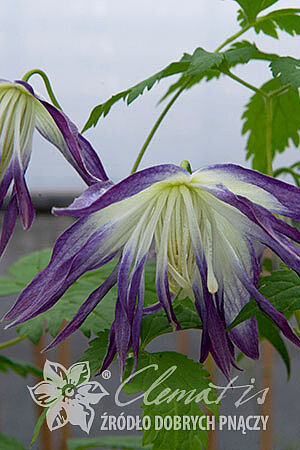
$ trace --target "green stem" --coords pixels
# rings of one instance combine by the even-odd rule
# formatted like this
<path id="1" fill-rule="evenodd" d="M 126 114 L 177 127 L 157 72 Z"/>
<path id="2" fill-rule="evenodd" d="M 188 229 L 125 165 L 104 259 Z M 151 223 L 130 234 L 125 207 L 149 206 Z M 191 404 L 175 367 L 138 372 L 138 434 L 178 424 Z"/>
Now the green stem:
<path id="1" fill-rule="evenodd" d="M 267 98 L 268 97 L 269 97 L 267 93 L 245 81 L 239 77 L 235 75 L 228 70 L 224 70 L 223 73 L 239 83 L 251 90 Z"/>
<path id="2" fill-rule="evenodd" d="M 61 110 L 63 110 L 62 109 L 57 100 L 52 89 L 49 79 L 45 72 L 39 69 L 33 69 L 29 71 L 22 77 L 23 81 L 27 82 L 30 78 L 32 75 L 37 74 L 41 76 L 44 82 L 46 89 L 51 100 L 54 106 Z"/>
<path id="3" fill-rule="evenodd" d="M 146 139 L 138 155 L 131 171 L 131 174 L 135 173 L 144 155 L 147 148 L 159 126 L 171 107 L 177 99 L 185 89 L 186 88 L 186 84 L 184 84 L 177 92 L 171 100 L 167 105 L 155 123 L 149 134 Z"/>
<path id="4" fill-rule="evenodd" d="M 23 335 L 8 341 L 4 342 L 0 344 L 0 350 L 1 350 L 10 346 L 12 346 L 22 341 L 28 337 L 25 335 Z"/>
<path id="5" fill-rule="evenodd" d="M 268 94 L 265 98 L 266 110 L 266 157 L 267 169 L 267 173 L 269 176 L 273 176 L 272 162 L 273 158 L 272 149 L 272 122 L 273 118 L 272 105 L 272 99 Z"/>
<path id="6" fill-rule="evenodd" d="M 243 28 L 238 32 L 233 35 L 224 41 L 215 51 L 216 52 L 218 52 L 224 47 L 231 42 L 239 37 L 247 31 L 254 25 L 252 24 L 248 24 L 247 26 Z"/>

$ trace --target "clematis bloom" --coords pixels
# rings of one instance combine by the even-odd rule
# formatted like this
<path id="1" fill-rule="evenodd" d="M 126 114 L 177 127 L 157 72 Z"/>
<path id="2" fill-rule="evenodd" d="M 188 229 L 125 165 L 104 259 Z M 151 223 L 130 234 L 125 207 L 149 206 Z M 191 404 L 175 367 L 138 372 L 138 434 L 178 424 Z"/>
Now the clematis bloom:
<path id="1" fill-rule="evenodd" d="M 97 155 L 87 140 L 80 135 L 74 124 L 68 119 L 66 115 L 53 106 L 36 95 L 30 85 L 23 81 L 12 82 L 1 80 L 0 85 L 0 209 L 11 184 L 13 183 L 10 199 L 7 206 L 3 221 L 0 245 L 0 257 L 3 252 L 11 236 L 19 210 L 23 226 L 26 230 L 31 226 L 34 216 L 34 210 L 25 179 L 25 174 L 30 160 L 33 134 L 35 127 L 41 135 L 58 148 L 67 160 L 76 170 L 85 182 L 90 185 L 101 180 L 107 180 L 107 176 Z"/>
<path id="2" fill-rule="evenodd" d="M 300 347 L 300 340 L 293 332 L 286 319 L 257 289 L 260 271 L 258 259 L 262 246 L 270 247 L 288 266 L 300 274 L 300 251 L 289 240 L 300 243 L 300 232 L 278 218 L 278 214 L 300 220 L 300 189 L 257 172 L 230 164 L 207 166 L 191 174 L 181 167 L 173 165 L 161 165 L 143 170 L 112 186 L 107 182 L 93 185 L 67 208 L 54 210 L 57 215 L 70 215 L 80 218 L 56 242 L 50 263 L 21 294 L 13 308 L 7 313 L 6 318 L 15 321 L 9 326 L 23 322 L 47 310 L 56 303 L 70 285 L 85 272 L 105 264 L 115 256 L 120 257 L 116 267 L 104 283 L 89 296 L 73 319 L 48 347 L 53 347 L 76 330 L 114 284 L 118 284 L 115 317 L 110 333 L 110 343 L 102 369 L 106 368 L 118 352 L 123 371 L 127 352 L 131 346 L 137 361 L 142 316 L 163 308 L 173 328 L 181 328 L 172 306 L 172 300 L 179 293 L 192 299 L 203 324 L 200 361 L 204 361 L 210 352 L 223 373 L 229 378 L 230 365 L 234 365 L 234 344 L 249 357 L 258 359 L 258 336 L 256 319 L 252 318 L 227 332 L 226 327 L 231 323 L 251 297 L 255 299 L 260 309 L 276 323 L 286 337 Z M 158 303 L 144 309 L 144 268 L 153 241 L 156 257 L 156 287 Z"/>

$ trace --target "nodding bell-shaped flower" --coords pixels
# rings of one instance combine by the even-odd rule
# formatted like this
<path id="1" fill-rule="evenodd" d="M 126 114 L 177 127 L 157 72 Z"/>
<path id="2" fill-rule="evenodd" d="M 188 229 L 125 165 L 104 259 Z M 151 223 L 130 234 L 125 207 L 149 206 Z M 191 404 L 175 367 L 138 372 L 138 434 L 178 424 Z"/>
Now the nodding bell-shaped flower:
<path id="1" fill-rule="evenodd" d="M 11 82 L 0 79 L 0 210 L 11 184 L 13 183 L 11 194 L 3 220 L 0 244 L 0 256 L 1 256 L 12 234 L 19 210 L 23 226 L 26 230 L 31 226 L 34 216 L 34 210 L 25 179 L 25 173 L 28 166 L 31 154 L 33 132 L 35 128 L 39 131 L 41 135 L 58 148 L 70 164 L 74 167 L 85 182 L 89 185 L 100 181 L 107 180 L 107 176 L 97 155 L 87 140 L 80 135 L 74 124 L 69 120 L 65 114 L 52 105 L 42 99 L 35 94 L 32 88 L 27 82 L 21 81 Z"/>
<path id="2" fill-rule="evenodd" d="M 105 183 L 92 186 L 68 208 L 55 210 L 56 215 L 70 215 L 80 218 L 57 241 L 48 267 L 37 275 L 5 317 L 15 321 L 9 326 L 21 323 L 47 310 L 55 304 L 72 283 L 85 272 L 105 264 L 115 256 L 119 257 L 116 267 L 106 281 L 88 297 L 72 320 L 48 347 L 53 347 L 76 330 L 114 284 L 118 284 L 115 318 L 111 328 L 109 346 L 102 370 L 107 367 L 118 352 L 123 371 L 127 353 L 131 346 L 137 360 L 142 316 L 163 308 L 173 328 L 180 328 L 172 306 L 172 300 L 180 292 L 193 300 L 203 325 L 200 361 L 204 361 L 210 352 L 221 370 L 229 378 L 230 365 L 235 365 L 233 343 L 248 356 L 254 359 L 258 358 L 258 336 L 256 318 L 251 318 L 229 331 L 225 328 L 231 323 L 251 297 L 255 299 L 259 308 L 275 322 L 286 337 L 300 347 L 300 341 L 290 327 L 286 318 L 257 289 L 260 271 L 258 259 L 262 246 L 270 247 L 288 266 L 300 274 L 300 253 L 290 240 L 300 243 L 300 232 L 278 218 L 277 214 L 300 220 L 300 189 L 257 172 L 233 164 L 208 166 L 191 174 L 181 167 L 173 165 L 162 165 L 139 171 L 112 187 Z M 156 254 L 156 287 L 158 302 L 151 307 L 144 308 L 144 267 L 153 242 Z"/>

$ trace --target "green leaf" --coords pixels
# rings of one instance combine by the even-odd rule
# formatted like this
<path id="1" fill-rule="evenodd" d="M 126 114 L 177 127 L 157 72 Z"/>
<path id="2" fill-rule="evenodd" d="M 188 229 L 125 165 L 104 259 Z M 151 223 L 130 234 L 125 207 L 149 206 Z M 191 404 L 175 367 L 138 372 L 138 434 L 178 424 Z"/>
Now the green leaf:
<path id="1" fill-rule="evenodd" d="M 160 335 L 173 332 L 173 330 L 168 321 L 164 312 L 162 310 L 142 318 L 141 335 L 141 349 L 145 348 L 147 344 Z M 108 347 L 109 335 L 108 331 L 98 333 L 98 337 L 89 342 L 89 348 L 85 351 L 80 360 L 83 361 L 89 361 L 90 368 L 92 374 L 100 370 L 104 358 Z M 192 328 L 201 329 L 202 327 L 201 321 L 194 307 L 193 302 L 187 298 L 182 300 L 175 300 L 174 305 L 174 311 L 183 330 Z M 153 270 L 154 265 L 150 265 L 148 272 L 149 280 L 151 276 L 151 269 Z M 146 289 L 146 293 L 150 291 Z"/>
<path id="2" fill-rule="evenodd" d="M 250 301 L 245 305 L 237 316 L 233 321 L 227 328 L 227 332 L 228 331 L 237 326 L 241 323 L 259 313 L 259 309 L 255 300 L 254 299 L 250 299 Z"/>
<path id="3" fill-rule="evenodd" d="M 0 355 L 0 371 L 4 372 L 8 372 L 10 369 L 23 377 L 25 377 L 30 374 L 31 374 L 37 377 L 41 377 L 43 376 L 42 371 L 38 368 L 26 362 L 21 361 L 5 357 L 5 356 Z"/>
<path id="4" fill-rule="evenodd" d="M 46 329 L 54 338 L 60 329 L 64 320 L 68 322 L 72 320 L 79 308 L 89 295 L 105 281 L 115 266 L 117 260 L 112 260 L 104 266 L 100 268 L 86 273 L 75 282 L 66 292 L 62 297 L 51 309 L 24 323 L 17 326 L 17 330 L 20 335 L 26 335 L 34 344 L 38 343 L 43 332 L 45 320 L 46 322 Z M 22 258 L 16 263 L 8 269 L 8 272 L 16 278 L 9 279 L 18 292 L 22 291 L 35 275 L 46 266 L 50 259 L 51 251 L 47 249 L 38 252 L 34 252 Z M 117 295 L 117 288 L 115 285 L 90 314 L 80 328 L 83 333 L 89 337 L 92 330 L 96 335 L 103 330 L 109 330 L 114 319 L 115 302 Z M 145 294 L 145 304 L 149 305 L 157 302 L 157 297 L 155 283 L 155 262 L 147 262 L 145 272 L 145 281 L 146 285 Z M 5 292 L 7 295 L 8 289 Z"/>
<path id="5" fill-rule="evenodd" d="M 275 271 L 270 275 L 263 277 L 260 283 L 262 286 L 260 289 L 261 294 L 271 302 L 276 309 L 285 314 L 289 314 L 300 309 L 300 278 L 293 270 L 286 268 L 288 269 L 282 269 Z M 240 323 L 258 314 L 259 309 L 255 301 L 252 298 L 243 308 L 235 319 L 227 329 L 231 329 Z"/>
<path id="6" fill-rule="evenodd" d="M 142 436 L 119 435 L 117 436 L 104 436 L 97 438 L 73 439 L 69 439 L 67 442 L 67 446 L 68 450 L 83 450 L 93 448 L 99 449 L 100 448 L 106 448 L 129 449 L 136 449 L 141 450 L 144 448 L 150 448 L 148 447 L 143 447 L 142 442 Z"/>
<path id="7" fill-rule="evenodd" d="M 271 343 L 281 356 L 286 367 L 288 378 L 290 375 L 290 358 L 284 341 L 281 337 L 278 328 L 270 318 L 261 312 L 256 316 L 259 330 L 260 338 L 265 338 Z"/>
<path id="8" fill-rule="evenodd" d="M 200 363 L 196 363 L 185 356 L 174 352 L 151 353 L 141 352 L 139 356 L 137 371 L 153 364 L 156 366 L 151 367 L 136 375 L 130 382 L 125 385 L 124 389 L 127 394 L 139 393 L 141 391 L 146 392 L 160 376 L 172 367 L 176 368 L 174 372 L 162 378 L 160 383 L 152 390 L 147 399 L 151 404 L 146 405 L 144 401 L 142 402 L 143 414 L 151 417 L 151 425 L 150 429 L 144 431 L 143 442 L 144 445 L 153 444 L 152 450 L 163 450 L 176 449 L 185 450 L 192 449 L 194 450 L 206 448 L 208 440 L 208 432 L 200 429 L 187 431 L 173 429 L 169 431 L 165 430 L 155 430 L 154 424 L 155 416 L 203 416 L 204 414 L 199 404 L 194 401 L 184 404 L 190 391 L 195 390 L 193 395 L 204 393 L 205 389 L 209 389 L 208 398 L 211 402 L 216 402 L 216 398 L 215 393 L 209 385 L 211 381 L 209 374 Z M 164 394 L 169 396 L 176 391 L 177 395 L 167 403 L 160 398 L 161 404 L 155 404 L 154 401 L 157 397 L 165 388 L 170 390 Z M 215 403 L 204 405 L 216 415 L 218 414 L 218 409 Z M 132 361 L 130 361 L 126 368 L 126 373 L 125 378 L 131 373 Z M 178 400 L 180 391 L 185 394 L 181 400 Z"/>
<path id="9" fill-rule="evenodd" d="M 297 148 L 299 144 L 300 116 L 300 101 L 298 92 L 291 88 L 279 96 L 273 98 L 272 103 L 273 116 L 272 129 L 272 152 L 273 158 L 278 153 L 282 153 L 289 145 L 291 140 Z M 252 158 L 252 167 L 257 170 L 266 173 L 267 169 L 266 152 L 266 114 L 265 101 L 261 94 L 255 93 L 251 98 L 242 117 L 244 124 L 242 130 L 242 134 L 249 132 L 246 148 L 247 152 L 247 159 Z M 262 86 L 262 90 L 269 93 L 282 87 L 280 80 L 276 78 L 269 81 Z"/>
<path id="10" fill-rule="evenodd" d="M 210 81 L 214 79 L 218 79 L 222 74 L 222 70 L 226 69 L 230 69 L 240 64 L 245 64 L 252 60 L 259 60 L 272 61 L 279 56 L 278 55 L 269 53 L 262 52 L 255 44 L 245 40 L 239 41 L 231 45 L 229 49 L 223 52 L 219 53 L 219 55 L 223 55 L 223 59 L 217 68 L 211 68 L 198 75 L 188 76 L 184 74 L 174 83 L 169 88 L 166 93 L 159 102 L 164 100 L 175 91 L 185 85 L 188 90 L 203 80 Z"/>
<path id="11" fill-rule="evenodd" d="M 155 313 L 145 317 L 142 319 L 141 336 L 141 347 L 144 348 L 152 340 L 156 337 L 168 333 L 173 332 L 173 330 L 167 319 L 164 311 L 159 311 Z M 177 318 L 181 326 L 181 329 L 192 329 L 190 328 L 200 329 L 202 328 L 202 324 L 198 314 L 197 313 L 192 302 L 189 298 L 182 300 L 176 300 L 174 303 L 174 311 Z"/>
<path id="12" fill-rule="evenodd" d="M 189 67 L 187 71 L 187 75 L 199 75 L 215 66 L 216 68 L 220 65 L 223 60 L 224 56 L 220 53 L 211 53 L 206 51 L 202 48 L 197 48 L 193 53 Z"/>
<path id="13" fill-rule="evenodd" d="M 22 287 L 22 285 L 20 286 L 17 281 L 11 278 L 7 277 L 0 277 L 0 296 L 7 296 L 13 294 L 18 293 Z"/>
<path id="14" fill-rule="evenodd" d="M 47 412 L 49 408 L 45 408 L 39 417 L 39 418 L 34 428 L 33 436 L 30 445 L 30 450 L 38 437 L 40 430 L 43 424 L 46 417 Z"/>
<path id="15" fill-rule="evenodd" d="M 274 77 L 279 76 L 280 81 L 284 85 L 291 84 L 294 89 L 300 88 L 300 60 L 295 59 L 291 57 L 281 57 L 274 60 L 270 65 Z"/>
<path id="16" fill-rule="evenodd" d="M 112 106 L 121 99 L 126 100 L 128 105 L 134 101 L 138 96 L 142 95 L 145 89 L 150 90 L 154 85 L 156 83 L 162 79 L 176 74 L 185 72 L 188 68 L 190 64 L 190 55 L 184 54 L 180 61 L 174 62 L 165 67 L 165 68 L 134 86 L 126 90 L 114 95 L 109 99 L 103 103 L 96 106 L 92 111 L 86 123 L 83 128 L 82 133 L 91 127 L 96 125 L 101 116 L 105 117 L 109 112 Z"/>
<path id="17" fill-rule="evenodd" d="M 0 433 L 0 446 L 1 450 L 26 450 L 24 446 L 16 439 L 14 437 Z"/>
<path id="18" fill-rule="evenodd" d="M 89 272 L 85 274 L 71 286 L 58 302 L 49 310 L 26 322 L 18 326 L 17 330 L 20 335 L 26 335 L 36 345 L 39 341 L 43 331 L 45 319 L 47 324 L 46 330 L 54 337 L 59 331 L 64 320 L 68 322 L 73 318 L 81 305 L 87 298 L 91 292 L 97 288 L 109 275 L 117 262 L 112 261 L 101 268 Z M 17 278 L 12 279 L 20 293 L 37 273 L 46 267 L 50 259 L 51 251 L 49 248 L 38 252 L 34 252 L 22 258 L 16 263 L 8 269 L 8 272 Z M 114 307 L 116 296 L 116 288 L 113 288 L 105 297 L 89 316 L 81 327 L 82 332 L 88 336 L 92 330 L 96 333 L 104 329 L 109 329 L 114 317 Z"/>
<path id="19" fill-rule="evenodd" d="M 99 371 L 101 367 L 107 350 L 109 339 L 109 335 L 108 330 L 104 332 L 98 333 L 98 337 L 89 342 L 89 348 L 85 351 L 79 361 L 88 361 L 90 369 L 92 375 Z"/>
<path id="20" fill-rule="evenodd" d="M 260 12 L 269 7 L 275 3 L 279 0 L 235 0 L 240 6 L 243 10 L 239 12 L 238 20 L 241 21 L 241 25 L 244 26 L 244 25 L 253 23 L 259 13 Z"/>
<path id="21" fill-rule="evenodd" d="M 51 256 L 52 250 L 47 248 L 45 249 L 33 252 L 21 258 L 8 269 L 9 274 L 15 277 L 16 281 L 20 284 L 20 290 L 28 284 L 29 284 L 34 276 L 48 265 Z"/>
<path id="22" fill-rule="evenodd" d="M 265 16 L 259 18 L 256 23 L 254 28 L 257 34 L 261 31 L 266 34 L 275 38 L 278 38 L 278 28 L 283 31 L 284 31 L 293 36 L 300 34 L 300 9 L 296 8 L 292 8 L 288 9 L 284 9 L 278 10 L 271 12 Z"/>

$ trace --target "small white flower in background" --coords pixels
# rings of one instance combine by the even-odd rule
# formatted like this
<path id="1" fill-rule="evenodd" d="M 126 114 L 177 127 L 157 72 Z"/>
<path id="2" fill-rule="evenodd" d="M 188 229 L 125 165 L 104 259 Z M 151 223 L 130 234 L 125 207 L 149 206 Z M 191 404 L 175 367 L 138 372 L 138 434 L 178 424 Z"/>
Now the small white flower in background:
<path id="1" fill-rule="evenodd" d="M 101 386 L 100 382 L 90 381 L 90 370 L 88 362 L 81 362 L 73 364 L 67 371 L 63 365 L 46 360 L 43 372 L 44 380 L 32 387 L 27 386 L 35 403 L 42 407 L 49 408 L 47 412 L 46 417 L 48 428 L 52 431 L 62 427 L 69 422 L 73 425 L 79 425 L 83 431 L 89 433 L 91 427 L 94 419 L 94 411 L 90 405 L 96 404 L 105 396 L 110 394 Z"/>

